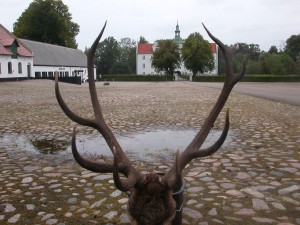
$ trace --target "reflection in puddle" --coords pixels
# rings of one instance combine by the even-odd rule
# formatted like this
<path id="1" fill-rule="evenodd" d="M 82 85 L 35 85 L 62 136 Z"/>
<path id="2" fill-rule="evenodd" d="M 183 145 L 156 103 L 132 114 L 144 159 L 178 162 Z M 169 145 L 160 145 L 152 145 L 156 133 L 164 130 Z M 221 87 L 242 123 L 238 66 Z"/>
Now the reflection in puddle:
<path id="1" fill-rule="evenodd" d="M 54 140 L 48 140 L 40 139 L 42 140 L 34 139 L 30 139 L 25 135 L 9 134 L 11 135 L 0 135 L 0 140 L 1 146 L 3 146 L 7 147 L 11 149 L 16 149 L 24 151 L 28 151 L 33 153 L 50 154 L 54 154 L 66 151 L 69 145 L 70 145 L 70 141 Z"/>
<path id="2" fill-rule="evenodd" d="M 178 150 L 183 151 L 191 141 L 196 134 L 197 130 L 158 130 L 136 134 L 129 136 L 118 136 L 117 139 L 125 152 L 129 155 L 129 157 L 137 160 L 148 161 L 153 161 L 158 159 L 168 159 Z M 33 153 L 50 154 L 66 153 L 71 154 L 70 140 L 30 140 L 24 135 L 14 135 L 0 135 L 0 140 L 4 146 L 14 149 L 18 148 L 24 151 L 28 151 Z M 80 152 L 89 154 L 93 156 L 113 156 L 105 141 L 101 136 L 82 135 L 78 134 L 77 137 L 77 147 Z M 202 148 L 207 147 L 214 143 L 219 137 L 221 135 L 221 131 L 211 131 L 211 132 Z M 233 133 L 230 131 L 224 144 L 225 146 L 232 145 Z"/>
<path id="3" fill-rule="evenodd" d="M 32 145 L 41 153 L 44 154 L 54 154 L 59 152 L 64 151 L 68 148 L 69 142 L 65 141 L 51 140 L 31 140 Z"/>

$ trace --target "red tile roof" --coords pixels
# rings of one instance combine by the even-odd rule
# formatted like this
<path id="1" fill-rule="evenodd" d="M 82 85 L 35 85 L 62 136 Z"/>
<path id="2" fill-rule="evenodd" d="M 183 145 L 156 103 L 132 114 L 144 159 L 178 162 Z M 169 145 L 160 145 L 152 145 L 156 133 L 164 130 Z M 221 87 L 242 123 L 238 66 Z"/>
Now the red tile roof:
<path id="1" fill-rule="evenodd" d="M 152 49 L 153 44 L 138 44 L 138 49 L 137 53 L 140 54 L 152 54 L 153 52 L 153 47 Z"/>
<path id="2" fill-rule="evenodd" d="M 0 43 L 0 55 L 11 55 L 12 54 L 11 51 L 6 48 Z"/>
<path id="3" fill-rule="evenodd" d="M 217 53 L 217 47 L 216 43 L 210 43 L 212 52 L 215 53 Z"/>
<path id="4" fill-rule="evenodd" d="M 33 57 L 33 54 L 31 50 L 23 43 L 19 40 L 12 34 L 3 26 L 0 23 L 0 54 L 5 55 L 11 55 L 12 53 L 9 48 L 12 44 L 16 41 L 18 45 L 17 50 L 18 55 L 28 57 Z"/>
<path id="5" fill-rule="evenodd" d="M 1 39 L 1 36 L 0 37 L 0 43 L 4 46 L 11 46 L 14 41 L 14 39 L 13 38 Z M 1 35 L 1 32 L 0 34 Z"/>

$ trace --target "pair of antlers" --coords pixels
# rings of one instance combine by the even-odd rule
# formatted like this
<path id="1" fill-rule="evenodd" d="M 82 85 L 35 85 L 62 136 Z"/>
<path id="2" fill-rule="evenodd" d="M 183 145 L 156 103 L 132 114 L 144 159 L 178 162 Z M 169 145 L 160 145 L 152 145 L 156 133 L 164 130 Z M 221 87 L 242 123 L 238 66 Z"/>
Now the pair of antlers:
<path id="1" fill-rule="evenodd" d="M 145 180 L 145 175 L 135 169 L 133 165 L 124 152 L 113 133 L 104 120 L 101 108 L 98 99 L 94 77 L 94 61 L 95 51 L 105 29 L 106 22 L 101 31 L 88 52 L 87 56 L 88 72 L 89 88 L 94 114 L 94 119 L 89 119 L 81 117 L 72 112 L 61 97 L 58 84 L 58 77 L 55 78 L 55 91 L 58 102 L 65 114 L 73 121 L 81 125 L 91 127 L 99 131 L 106 141 L 113 154 L 114 158 L 113 162 L 96 162 L 85 159 L 79 154 L 76 145 L 76 129 L 73 130 L 72 145 L 72 152 L 78 164 L 89 171 L 104 173 L 109 172 L 113 173 L 114 180 L 116 187 L 122 191 L 129 191 L 137 184 Z M 220 40 L 213 36 L 203 24 L 204 27 L 211 39 L 217 43 L 224 55 L 226 64 L 226 76 L 223 88 L 216 102 L 200 130 L 191 142 L 182 153 L 177 152 L 175 163 L 165 175 L 161 177 L 161 183 L 167 185 L 169 189 L 177 190 L 181 182 L 181 174 L 186 165 L 192 160 L 196 158 L 209 156 L 215 152 L 221 147 L 225 140 L 229 129 L 229 111 L 227 109 L 225 125 L 221 135 L 217 141 L 211 146 L 205 149 L 200 149 L 206 139 L 218 116 L 225 104 L 232 89 L 237 82 L 244 76 L 246 68 L 246 60 L 244 61 L 243 68 L 240 74 L 234 75 L 232 67 L 232 55 L 231 50 L 224 45 Z M 126 179 L 121 179 L 119 173 L 125 174 Z"/>

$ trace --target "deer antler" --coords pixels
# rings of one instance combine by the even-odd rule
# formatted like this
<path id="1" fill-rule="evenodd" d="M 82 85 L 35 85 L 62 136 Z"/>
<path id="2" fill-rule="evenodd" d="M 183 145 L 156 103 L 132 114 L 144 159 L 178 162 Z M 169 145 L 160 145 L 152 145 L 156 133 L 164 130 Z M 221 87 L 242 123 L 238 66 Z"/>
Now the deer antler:
<path id="1" fill-rule="evenodd" d="M 55 91 L 58 102 L 62 109 L 69 118 L 75 122 L 81 125 L 91 127 L 97 129 L 101 133 L 112 152 L 116 161 L 116 163 L 121 173 L 123 173 L 127 178 L 126 183 L 127 191 L 139 181 L 143 179 L 143 175 L 135 169 L 123 151 L 121 147 L 110 129 L 105 122 L 103 116 L 101 108 L 98 100 L 94 77 L 94 57 L 97 46 L 103 34 L 106 24 L 105 23 L 100 33 L 96 39 L 88 52 L 87 57 L 88 71 L 89 87 L 92 104 L 95 118 L 91 119 L 82 118 L 71 111 L 64 101 L 59 91 L 58 78 L 57 74 L 55 77 Z M 77 150 L 76 143 L 76 131 L 75 127 L 73 131 L 72 144 L 72 152 L 77 162 L 83 167 L 89 170 L 96 172 L 114 172 L 114 163 L 99 162 L 95 162 L 85 159 L 81 156 Z"/>
<path id="2" fill-rule="evenodd" d="M 213 36 L 203 23 L 204 28 L 213 41 L 214 40 L 220 48 L 224 55 L 226 64 L 226 73 L 224 85 L 217 101 L 213 108 L 209 114 L 200 130 L 191 142 L 184 151 L 180 155 L 178 161 L 178 165 L 173 165 L 170 170 L 162 179 L 166 182 L 172 187 L 176 187 L 180 184 L 181 180 L 176 179 L 173 177 L 178 177 L 178 173 L 176 168 L 179 167 L 180 169 L 180 174 L 187 164 L 192 160 L 199 157 L 205 157 L 210 155 L 217 151 L 222 145 L 226 138 L 228 132 L 229 126 L 229 110 L 227 110 L 226 117 L 226 122 L 222 133 L 219 139 L 210 147 L 206 149 L 200 149 L 207 137 L 212 127 L 218 116 L 225 104 L 232 89 L 237 82 L 242 79 L 245 73 L 246 69 L 246 65 L 247 59 L 245 59 L 243 64 L 243 68 L 240 74 L 236 75 L 233 73 L 232 66 L 232 55 L 231 50 L 224 45 L 220 40 Z"/>
<path id="3" fill-rule="evenodd" d="M 161 224 L 170 225 L 174 219 L 178 225 L 181 221 L 181 216 L 175 215 L 176 205 L 175 198 L 180 201 L 183 199 L 182 193 L 179 197 L 173 197 L 172 194 L 181 192 L 182 180 L 182 171 L 189 162 L 195 158 L 209 156 L 218 150 L 222 145 L 226 138 L 229 128 L 229 110 L 227 110 L 225 124 L 222 134 L 216 142 L 208 148 L 200 150 L 218 116 L 224 106 L 229 95 L 235 84 L 244 76 L 246 68 L 246 61 L 245 59 L 242 71 L 238 76 L 234 74 L 232 68 L 232 55 L 230 50 L 218 39 L 213 36 L 204 25 L 203 25 L 209 36 L 217 43 L 224 55 L 226 64 L 226 76 L 223 88 L 217 101 L 209 114 L 202 127 L 188 146 L 180 155 L 177 151 L 175 162 L 168 172 L 161 178 L 157 174 L 151 173 L 144 175 L 135 169 L 130 161 L 127 157 L 110 129 L 105 122 L 103 117 L 101 108 L 98 100 L 94 77 L 94 57 L 96 49 L 104 31 L 106 22 L 99 35 L 96 39 L 88 52 L 87 56 L 89 87 L 94 113 L 94 119 L 87 119 L 79 116 L 72 112 L 62 98 L 59 90 L 57 73 L 55 77 L 55 91 L 58 102 L 62 109 L 69 118 L 80 125 L 92 127 L 100 132 L 106 141 L 114 157 L 113 162 L 96 162 L 85 159 L 79 153 L 76 146 L 76 129 L 73 130 L 72 143 L 72 152 L 76 161 L 83 167 L 94 172 L 109 172 L 113 173 L 114 182 L 117 188 L 122 191 L 130 192 L 128 204 L 128 212 L 130 220 L 135 224 L 139 225 L 144 224 Z M 127 179 L 120 179 L 119 172 L 125 175 Z M 180 213 L 182 208 L 180 205 Z"/>

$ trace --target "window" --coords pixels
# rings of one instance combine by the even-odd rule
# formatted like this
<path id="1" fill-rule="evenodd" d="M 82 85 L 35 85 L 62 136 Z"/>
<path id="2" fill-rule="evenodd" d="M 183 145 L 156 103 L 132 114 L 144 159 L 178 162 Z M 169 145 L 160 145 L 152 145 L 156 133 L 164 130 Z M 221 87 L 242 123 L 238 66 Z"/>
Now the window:
<path id="1" fill-rule="evenodd" d="M 47 72 L 42 72 L 42 76 L 43 78 L 47 77 Z"/>
<path id="2" fill-rule="evenodd" d="M 145 59 L 145 55 L 144 54 L 142 58 L 143 58 L 144 61 Z"/>
<path id="3" fill-rule="evenodd" d="M 48 77 L 53 77 L 53 72 L 48 72 Z"/>
<path id="4" fill-rule="evenodd" d="M 67 70 L 65 73 L 66 78 L 67 77 L 69 77 L 69 72 Z"/>
<path id="5" fill-rule="evenodd" d="M 8 73 L 11 74 L 12 74 L 12 63 L 10 62 L 8 62 Z"/>
<path id="6" fill-rule="evenodd" d="M 35 72 L 35 78 L 41 78 L 41 72 Z"/>
<path id="7" fill-rule="evenodd" d="M 145 68 L 145 64 L 143 64 L 143 68 Z"/>
<path id="8" fill-rule="evenodd" d="M 20 61 L 18 64 L 18 73 L 21 74 L 22 74 L 22 63 Z"/>

